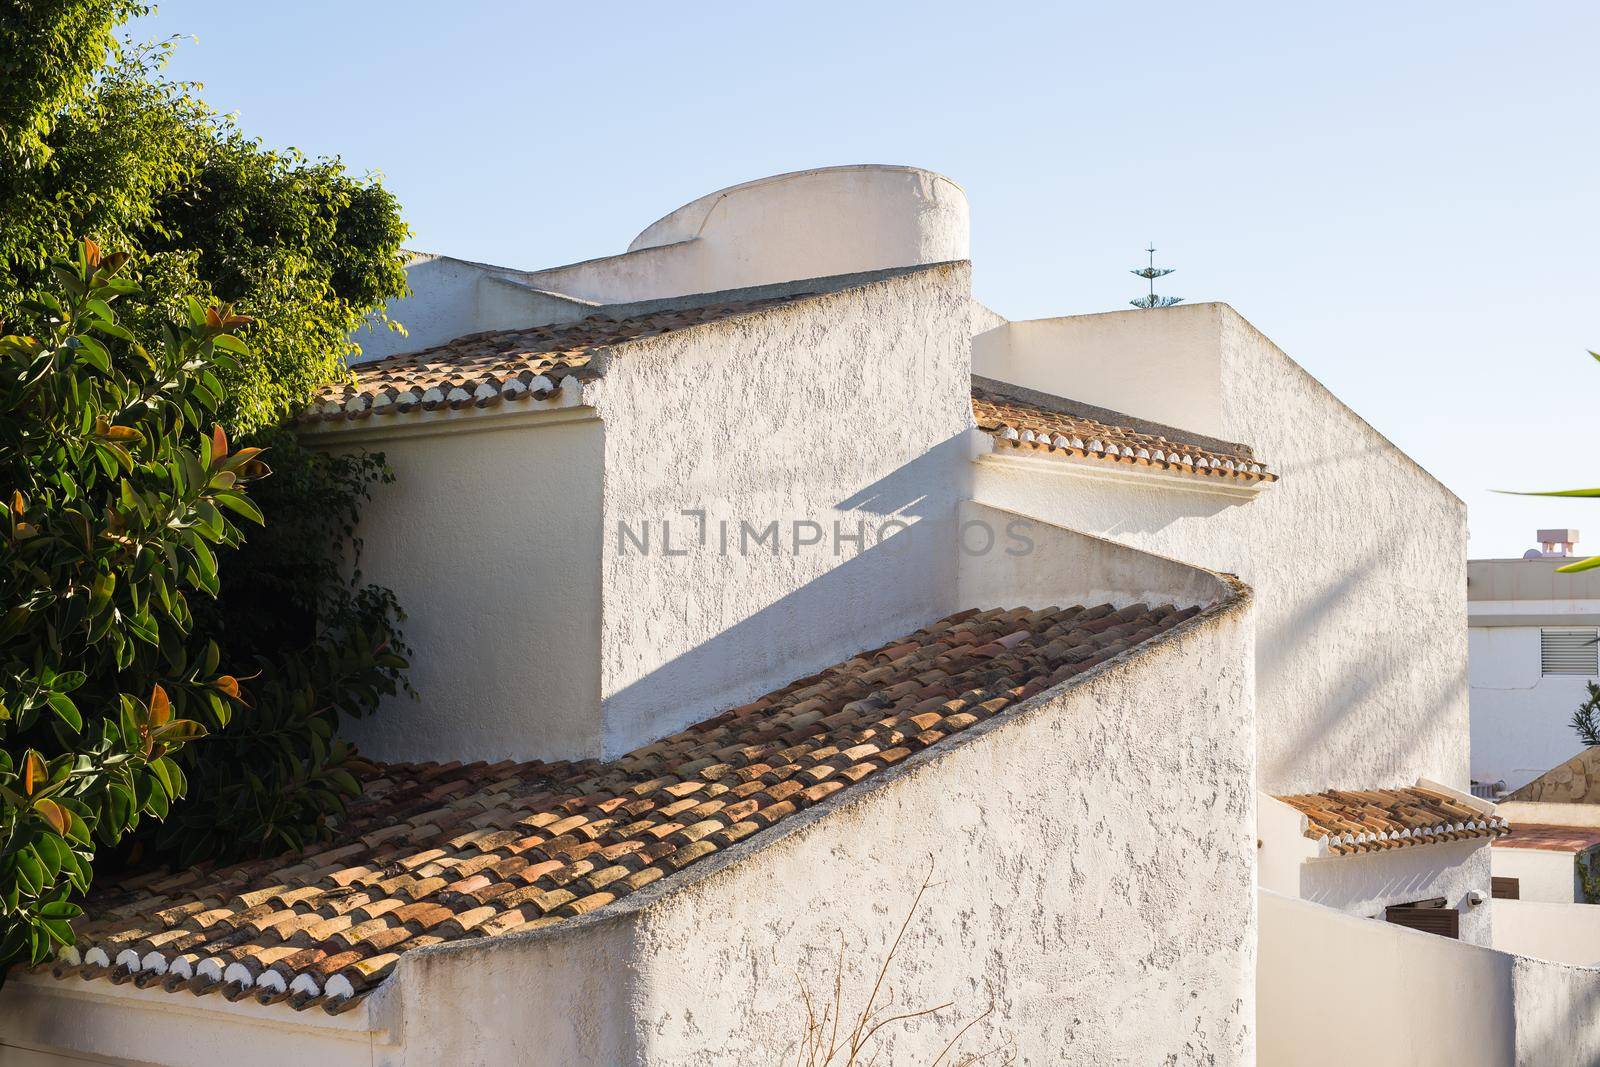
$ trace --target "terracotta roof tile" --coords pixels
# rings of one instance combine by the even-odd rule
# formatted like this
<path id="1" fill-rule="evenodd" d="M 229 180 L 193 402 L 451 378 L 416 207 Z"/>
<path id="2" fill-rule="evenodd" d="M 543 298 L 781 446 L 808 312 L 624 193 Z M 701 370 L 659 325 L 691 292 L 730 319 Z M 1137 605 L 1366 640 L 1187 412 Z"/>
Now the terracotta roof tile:
<path id="1" fill-rule="evenodd" d="M 1393 789 L 1361 790 L 1328 790 L 1321 793 L 1279 796 L 1279 800 L 1295 808 L 1307 817 L 1305 836 L 1316 841 L 1326 838 L 1330 852 L 1345 855 L 1472 838 L 1493 838 L 1510 831 L 1504 819 L 1483 812 L 1441 792 L 1417 786 Z"/>
<path id="2" fill-rule="evenodd" d="M 52 968 L 58 976 L 140 981 L 175 989 L 342 1010 L 380 981 L 403 952 L 454 938 L 509 935 L 586 914 L 762 831 L 910 756 L 1162 633 L 1200 610 L 1140 606 L 964 611 L 607 763 L 593 761 L 484 764 L 395 763 L 376 767 L 333 841 L 310 854 L 123 877 L 119 883 L 96 883 L 78 931 L 78 946 Z"/>
<path id="3" fill-rule="evenodd" d="M 528 399 L 547 400 L 559 393 L 568 379 L 585 380 L 599 376 L 591 363 L 595 353 L 617 345 L 799 300 L 810 293 L 751 301 L 720 303 L 619 318 L 598 314 L 578 322 L 474 333 L 435 347 L 354 365 L 351 381 L 324 387 L 302 413 L 301 422 L 352 419 L 424 409 L 482 407 Z"/>
<path id="4" fill-rule="evenodd" d="M 1494 843 L 1496 847 L 1552 851 L 1576 854 L 1600 845 L 1600 827 L 1577 827 L 1548 824 L 1518 823 L 1510 833 L 1497 839 Z"/>
<path id="5" fill-rule="evenodd" d="M 1278 478 L 1243 445 L 1227 451 L 1185 442 L 1073 414 L 997 393 L 974 383 L 971 403 L 978 426 L 995 439 L 996 447 L 1037 452 L 1063 458 L 1078 458 L 1159 469 L 1199 477 L 1248 483 L 1273 482 Z"/>

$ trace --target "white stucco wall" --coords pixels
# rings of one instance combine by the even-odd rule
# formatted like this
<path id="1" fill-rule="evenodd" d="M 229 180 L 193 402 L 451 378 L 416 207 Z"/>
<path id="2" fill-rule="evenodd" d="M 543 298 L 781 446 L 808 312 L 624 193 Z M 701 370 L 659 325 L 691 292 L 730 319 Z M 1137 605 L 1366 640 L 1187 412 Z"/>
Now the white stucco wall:
<path id="1" fill-rule="evenodd" d="M 877 165 L 851 165 L 775 175 L 710 193 L 668 214 L 641 233 L 624 254 L 528 272 L 519 276 L 531 286 L 601 303 L 636 301 L 897 267 L 963 260 L 970 258 L 968 205 L 963 191 L 947 178 L 919 168 Z"/>
<path id="2" fill-rule="evenodd" d="M 1570 904 L 1582 901 L 1581 886 L 1576 870 L 1574 854 L 1570 852 L 1506 847 L 1493 848 L 1492 871 L 1493 876 L 1516 878 L 1519 882 L 1519 900 L 1549 902 Z M 1600 954 L 1592 960 L 1581 962 L 1600 962 Z"/>
<path id="3" fill-rule="evenodd" d="M 968 500 L 960 503 L 958 590 L 957 603 L 966 606 L 1029 606 L 1111 603 L 1119 608 L 1140 602 L 1153 606 L 1170 604 L 1180 608 L 1210 606 L 1235 593 L 1231 585 L 1213 574 L 1178 562 L 1131 549 L 1119 543 L 1068 530 L 1023 515 Z"/>
<path id="4" fill-rule="evenodd" d="M 1165 309 L 1156 314 L 1135 310 L 1012 322 L 976 334 L 973 359 L 974 373 L 1211 436 L 1227 437 L 1222 409 L 1223 373 L 1220 339 L 1222 323 L 1214 304 L 1197 304 Z"/>
<path id="5" fill-rule="evenodd" d="M 1491 944 L 1490 880 L 1491 847 L 1486 838 L 1408 847 L 1382 852 L 1347 855 L 1331 854 L 1305 835 L 1306 819 L 1299 811 L 1271 796 L 1258 796 L 1258 885 L 1281 895 L 1307 900 L 1356 916 L 1382 919 L 1387 907 L 1440 897 L 1460 914 L 1459 934 L 1463 941 L 1483 945 Z M 1472 904 L 1471 893 L 1480 893 L 1483 904 Z"/>
<path id="6" fill-rule="evenodd" d="M 505 416 L 442 412 L 418 418 L 391 416 L 308 437 L 309 442 L 333 449 L 363 448 L 384 453 L 396 476 L 393 484 L 376 486 L 361 516 L 363 579 L 393 589 L 408 615 L 401 629 L 414 652 L 409 677 L 420 699 L 386 698 L 377 716 L 348 724 L 347 733 L 371 756 L 388 759 L 560 758 L 598 755 L 601 470 L 604 432 L 592 409 L 560 408 L 542 413 L 519 409 Z"/>
<path id="7" fill-rule="evenodd" d="M 48 976 L 12 974 L 0 995 L 0 1067 L 76 1067 L 88 1063 L 176 1067 L 367 1067 L 394 1062 L 400 1051 L 388 1029 L 363 1006 L 332 1018 L 321 1011 L 295 1012 L 282 1004 L 263 1006 L 248 998 L 232 1003 L 217 995 L 201 997 L 102 981 L 58 980 Z"/>
<path id="8" fill-rule="evenodd" d="M 1600 803 L 1568 803 L 1513 801 L 1499 802 L 1495 807 L 1496 813 L 1507 820 L 1514 827 L 1520 824 L 1544 824 L 1579 827 L 1600 827 Z"/>
<path id="9" fill-rule="evenodd" d="M 1263 1067 L 1426 1067 L 1504 1067 L 1517 1061 L 1512 985 L 1513 957 L 1477 946 L 1347 914 L 1263 890 L 1260 899 L 1260 951 L 1257 977 L 1258 1061 Z"/>
<path id="10" fill-rule="evenodd" d="M 406 331 L 402 333 L 375 323 L 359 330 L 353 337 L 362 349 L 356 363 L 426 349 L 478 331 L 524 327 L 544 323 L 575 321 L 594 311 L 592 304 L 540 292 L 516 280 L 521 272 L 440 256 L 420 256 L 406 266 L 409 294 L 388 304 L 385 312 Z"/>
<path id="11" fill-rule="evenodd" d="M 1483 840 L 1469 840 L 1438 845 L 1413 847 L 1384 852 L 1335 857 L 1310 861 L 1302 865 L 1299 897 L 1358 916 L 1382 920 L 1386 907 L 1439 897 L 1460 914 L 1459 927 L 1461 941 L 1488 946 L 1492 939 L 1492 909 L 1488 906 L 1491 846 Z M 1483 904 L 1474 905 L 1468 897 L 1473 891 L 1482 895 Z"/>
<path id="12" fill-rule="evenodd" d="M 1569 724 L 1574 711 L 1587 696 L 1586 683 L 1600 679 L 1573 675 L 1541 676 L 1541 625 L 1470 628 L 1469 649 L 1471 716 L 1471 768 L 1474 779 L 1487 782 L 1506 780 L 1508 791 L 1513 791 L 1574 756 L 1585 748 Z"/>
<path id="13" fill-rule="evenodd" d="M 921 168 L 880 165 L 852 165 L 801 171 L 763 178 L 708 194 L 672 212 L 645 229 L 630 245 L 629 252 L 692 241 L 686 254 L 687 272 L 677 280 L 683 292 L 697 292 L 903 266 L 970 259 L 969 210 L 965 194 L 952 180 Z"/>
<path id="14" fill-rule="evenodd" d="M 1543 900 L 1518 899 L 1514 900 L 1495 900 L 1492 905 L 1495 919 L 1494 948 L 1524 956 L 1586 966 L 1600 964 L 1600 907 L 1571 901 L 1554 902 Z"/>
<path id="15" fill-rule="evenodd" d="M 1352 916 L 1262 889 L 1259 908 L 1261 945 L 1257 975 L 1258 1061 L 1264 1067 L 1343 1067 L 1352 1063 L 1372 1067 L 1589 1067 L 1600 1060 L 1600 1018 L 1592 1008 L 1600 996 L 1600 969 L 1530 958 Z M 1513 925 L 1496 913 L 1496 936 Z M 1494 901 L 1494 909 L 1517 902 Z"/>
<path id="16" fill-rule="evenodd" d="M 768 311 L 632 343 L 606 357 L 604 377 L 583 391 L 605 422 L 601 674 L 606 754 L 615 755 L 955 610 L 954 519 L 969 473 L 968 267 L 956 264 L 922 269 Z M 776 522 L 777 552 L 754 538 Z M 649 552 L 638 549 L 648 524 Z"/>
<path id="17" fill-rule="evenodd" d="M 845 1010 L 857 1011 L 929 865 L 935 882 L 911 925 L 890 980 L 896 1005 L 910 1009 L 954 1001 L 955 1009 L 885 1033 L 879 1063 L 930 1063 L 961 1025 L 994 1006 L 958 1047 L 968 1053 L 1003 1046 L 1021 1063 L 1205 1062 L 1232 1065 L 1251 1061 L 1254 932 L 1252 800 L 1249 744 L 1251 620 L 1244 600 L 1047 694 L 777 828 L 595 915 L 546 932 L 405 955 L 385 996 L 401 1026 L 405 1064 L 709 1065 L 782 1062 L 804 1025 L 799 985 L 828 999 L 843 940 Z"/>
<path id="18" fill-rule="evenodd" d="M 1180 486 L 1178 478 L 1141 485 L 1095 473 L 1090 464 L 1026 462 L 995 454 L 976 465 L 975 499 L 1239 576 L 1255 589 L 1258 599 L 1259 784 L 1268 793 L 1284 794 L 1329 788 L 1409 785 L 1425 775 L 1462 789 L 1468 785 L 1464 506 L 1227 306 L 1211 303 L 1168 310 L 1099 316 L 1095 334 L 1114 321 L 1126 322 L 1147 350 L 1199 353 L 1206 344 L 1220 346 L 1221 437 L 1249 442 L 1282 480 L 1253 498 Z M 1019 384 L 1105 405 L 1114 397 L 1079 397 L 1079 367 L 1099 358 L 1093 346 L 1062 355 L 1060 370 Z M 1130 396 L 1116 403 L 1136 417 L 1160 417 Z"/>

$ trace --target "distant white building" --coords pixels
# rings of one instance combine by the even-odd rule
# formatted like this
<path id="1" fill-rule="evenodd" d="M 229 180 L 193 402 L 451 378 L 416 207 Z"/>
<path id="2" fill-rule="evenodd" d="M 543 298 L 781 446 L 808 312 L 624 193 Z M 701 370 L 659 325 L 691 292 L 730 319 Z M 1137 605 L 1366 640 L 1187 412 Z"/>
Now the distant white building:
<path id="1" fill-rule="evenodd" d="M 1574 560 L 1577 529 L 1538 530 L 1539 549 L 1532 549 L 1521 559 L 1470 560 L 1468 567 L 1469 671 L 1471 698 L 1471 775 L 1482 793 L 1514 791 L 1585 748 L 1571 726 L 1572 714 L 1587 695 L 1587 684 L 1600 679 L 1600 570 L 1559 575 L 1556 569 Z"/>

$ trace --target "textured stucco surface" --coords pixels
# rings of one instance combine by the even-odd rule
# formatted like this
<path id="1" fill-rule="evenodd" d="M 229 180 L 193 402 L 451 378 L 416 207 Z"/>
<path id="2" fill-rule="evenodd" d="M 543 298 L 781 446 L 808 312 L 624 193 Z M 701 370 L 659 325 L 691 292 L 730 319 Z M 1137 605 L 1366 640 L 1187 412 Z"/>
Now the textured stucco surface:
<path id="1" fill-rule="evenodd" d="M 1513 980 L 1512 998 L 1516 1022 L 1516 1067 L 1591 1067 L 1600 1061 L 1600 967 L 1579 966 L 1511 955 Z"/>
<path id="2" fill-rule="evenodd" d="M 1232 585 L 1209 572 L 1094 537 L 972 501 L 960 503 L 958 601 L 962 605 L 1014 604 L 1041 607 L 1051 604 L 1108 602 L 1120 607 L 1136 603 L 1208 607 L 1231 595 Z"/>
<path id="3" fill-rule="evenodd" d="M 1471 719 L 1471 772 L 1476 781 L 1506 781 L 1508 791 L 1514 791 L 1581 752 L 1584 747 L 1570 725 L 1573 712 L 1587 697 L 1586 683 L 1597 679 L 1580 675 L 1541 675 L 1541 625 L 1472 627 L 1469 632 L 1469 660 Z M 1584 624 L 1551 620 L 1548 625 L 1561 628 Z M 1600 800 L 1600 783 L 1596 784 L 1595 800 Z"/>
<path id="4" fill-rule="evenodd" d="M 632 905 L 565 930 L 404 956 L 389 995 L 402 1000 L 404 1062 L 699 1065 L 780 1062 L 804 1025 L 798 985 L 829 998 L 842 939 L 846 1010 L 857 1009 L 925 874 L 937 882 L 917 911 L 891 979 L 895 1004 L 912 1008 L 954 1001 L 958 1008 L 904 1028 L 891 1027 L 880 1062 L 929 1063 L 961 1024 L 994 1006 L 960 1046 L 966 1052 L 1008 1046 L 1019 1063 L 1247 1063 L 1251 1054 L 1254 923 L 1251 765 L 1248 741 L 1252 684 L 1248 601 L 1003 715 L 965 741 L 918 757 L 903 773 L 807 813 L 792 831 L 733 850 L 727 863 L 629 898 Z"/>
<path id="5" fill-rule="evenodd" d="M 1301 865 L 1299 897 L 1352 914 L 1381 920 L 1387 907 L 1440 897 L 1460 914 L 1460 939 L 1471 944 L 1491 945 L 1492 909 L 1487 905 L 1491 846 L 1481 839 L 1314 860 Z M 1483 895 L 1485 903 L 1473 906 L 1468 895 L 1475 891 Z"/>
<path id="6" fill-rule="evenodd" d="M 1007 462 L 997 457 L 977 464 L 974 496 L 979 500 L 1239 576 L 1257 590 L 1259 782 L 1265 792 L 1281 794 L 1341 787 L 1407 786 L 1423 775 L 1463 789 L 1468 781 L 1464 506 L 1224 304 L 1136 313 L 1144 343 L 1199 358 L 1203 341 L 1214 344 L 1207 358 L 1222 368 L 1218 436 L 1250 443 L 1283 479 L 1254 498 L 1097 477 L 1085 465 Z M 1078 368 L 1101 359 L 1096 349 L 1084 348 L 1058 352 L 1056 377 L 1019 383 L 1073 397 Z M 1165 343 L 1154 330 L 1164 319 L 1172 333 Z M 1131 415 L 1158 415 L 1127 403 Z M 1003 365 L 985 371 L 1004 380 Z"/>
<path id="7" fill-rule="evenodd" d="M 604 377 L 584 391 L 606 424 L 603 507 L 601 684 L 605 753 L 617 754 L 955 610 L 954 517 L 968 479 L 969 271 L 964 263 L 931 267 L 734 320 L 636 342 L 606 360 Z M 754 539 L 774 522 L 776 542 Z M 622 532 L 640 538 L 649 526 L 648 552 Z"/>
<path id="8" fill-rule="evenodd" d="M 399 431 L 363 446 L 384 453 L 397 479 L 376 487 L 361 516 L 363 579 L 393 589 L 408 616 L 402 627 L 414 652 L 409 678 L 420 699 L 386 697 L 376 717 L 349 723 L 347 732 L 368 754 L 385 759 L 491 759 L 597 755 L 602 425 L 580 411 L 573 422 L 539 415 L 514 420 L 446 423 L 441 433 Z"/>
<path id="9" fill-rule="evenodd" d="M 1305 818 L 1299 811 L 1273 797 L 1264 795 L 1257 798 L 1258 884 L 1278 894 L 1307 900 L 1357 916 L 1382 920 L 1387 907 L 1440 897 L 1460 913 L 1460 939 L 1485 946 L 1492 942 L 1492 911 L 1484 904 L 1474 905 L 1469 897 L 1475 891 L 1488 901 L 1491 845 L 1487 839 L 1471 839 L 1443 844 L 1406 847 L 1384 852 L 1337 855 L 1325 854 L 1317 842 L 1304 836 Z"/>

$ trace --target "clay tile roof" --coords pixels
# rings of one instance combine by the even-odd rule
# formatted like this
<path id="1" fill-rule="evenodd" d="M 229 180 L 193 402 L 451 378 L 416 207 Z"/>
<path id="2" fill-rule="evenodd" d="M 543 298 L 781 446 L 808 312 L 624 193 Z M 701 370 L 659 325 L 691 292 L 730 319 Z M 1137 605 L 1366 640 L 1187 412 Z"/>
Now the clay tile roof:
<path id="1" fill-rule="evenodd" d="M 1492 838 L 1510 832 L 1505 820 L 1470 806 L 1442 792 L 1418 786 L 1404 788 L 1369 790 L 1328 790 L 1320 793 L 1280 796 L 1276 798 L 1302 812 L 1307 818 L 1306 836 L 1316 841 L 1326 838 L 1329 851 L 1343 855 L 1474 838 Z"/>
<path id="2" fill-rule="evenodd" d="M 352 380 L 324 387 L 301 414 L 301 422 L 361 418 L 376 415 L 445 408 L 487 407 L 504 401 L 547 400 L 558 394 L 569 379 L 581 380 L 598 376 L 591 364 L 594 354 L 609 347 L 803 299 L 808 293 L 753 301 L 720 303 L 618 318 L 597 314 L 579 322 L 475 333 L 419 352 L 399 354 L 352 367 Z"/>
<path id="3" fill-rule="evenodd" d="M 974 382 L 971 401 L 977 425 L 995 440 L 996 447 L 1028 451 L 1061 458 L 1073 458 L 1157 469 L 1186 475 L 1240 483 L 1266 483 L 1278 480 L 1246 445 L 1221 446 L 1144 431 L 1133 426 L 1104 421 L 1067 410 L 1072 402 L 1063 400 L 1055 407 L 1000 393 Z"/>
<path id="4" fill-rule="evenodd" d="M 172 874 L 162 871 L 96 883 L 79 924 L 77 946 L 49 968 L 60 978 L 108 979 L 345 1011 L 382 981 L 405 951 L 441 942 L 539 929 L 594 911 L 744 840 L 1048 689 L 1144 643 L 1200 612 L 1139 604 L 1115 610 L 1113 606 L 963 611 L 609 762 L 392 763 L 373 770 L 333 840 L 299 854 Z"/>
<path id="5" fill-rule="evenodd" d="M 1548 824 L 1532 824 L 1519 822 L 1510 834 L 1499 838 L 1493 843 L 1498 847 L 1552 851 L 1576 854 L 1600 845 L 1600 827 L 1573 827 Z"/>

